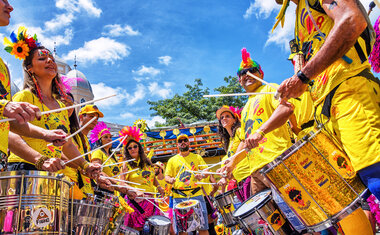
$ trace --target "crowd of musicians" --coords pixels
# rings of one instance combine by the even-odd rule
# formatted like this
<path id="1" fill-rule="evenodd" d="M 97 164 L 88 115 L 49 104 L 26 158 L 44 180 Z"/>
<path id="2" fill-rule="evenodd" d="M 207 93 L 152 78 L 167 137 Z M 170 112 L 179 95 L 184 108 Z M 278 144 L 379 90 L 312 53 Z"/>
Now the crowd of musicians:
<path id="1" fill-rule="evenodd" d="M 54 56 L 49 50 L 39 43 L 36 35 L 31 36 L 23 26 L 4 39 L 5 50 L 23 61 L 24 88 L 16 94 L 11 94 L 9 70 L 0 58 L 0 75 L 1 87 L 0 114 L 2 119 L 12 118 L 0 123 L 0 155 L 2 171 L 34 170 L 62 173 L 74 183 L 72 190 L 73 198 L 80 200 L 98 192 L 115 194 L 125 199 L 130 208 L 124 218 L 124 225 L 142 231 L 148 217 L 159 215 L 169 217 L 173 224 L 170 234 L 186 234 L 192 225 L 199 234 L 215 234 L 214 224 L 223 224 L 223 219 L 215 216 L 214 196 L 233 190 L 241 204 L 246 202 L 250 197 L 271 187 L 271 183 L 260 171 L 317 126 L 347 155 L 340 167 L 347 169 L 369 189 L 369 193 L 361 195 L 363 202 L 361 206 L 339 221 L 338 232 L 346 234 L 374 234 L 376 220 L 365 202 L 370 195 L 380 199 L 380 82 L 371 72 L 371 66 L 368 60 L 376 37 L 375 32 L 359 1 L 333 1 L 323 0 L 315 1 L 291 0 L 297 5 L 295 38 L 292 42 L 292 54 L 289 58 L 293 63 L 295 74 L 278 85 L 265 82 L 264 69 L 244 47 L 241 52 L 242 58 L 237 74 L 240 84 L 247 92 L 252 93 L 243 109 L 225 106 L 215 111 L 219 123 L 218 131 L 226 153 L 220 165 L 209 168 L 201 156 L 190 151 L 190 140 L 186 134 L 177 135 L 178 154 L 170 158 L 166 164 L 159 162 L 153 164 L 140 142 L 140 129 L 133 127 L 124 127 L 120 132 L 121 160 L 117 158 L 112 149 L 112 136 L 106 124 L 97 120 L 105 116 L 94 104 L 83 106 L 77 115 L 74 108 L 55 112 L 47 112 L 74 105 L 69 78 L 61 77 L 58 73 Z M 197 225 L 188 220 L 189 213 L 184 215 L 178 206 L 193 200 L 198 201 L 199 208 L 194 210 L 201 219 Z M 7 26 L 13 7 L 6 1 L 0 1 L 0 26 Z M 289 0 L 275 1 L 282 6 L 276 25 L 284 22 Z M 299 191 L 290 198 L 298 203 L 301 199 Z M 67 138 L 70 134 L 76 134 L 71 138 Z M 327 228 L 322 234 L 329 233 Z"/>

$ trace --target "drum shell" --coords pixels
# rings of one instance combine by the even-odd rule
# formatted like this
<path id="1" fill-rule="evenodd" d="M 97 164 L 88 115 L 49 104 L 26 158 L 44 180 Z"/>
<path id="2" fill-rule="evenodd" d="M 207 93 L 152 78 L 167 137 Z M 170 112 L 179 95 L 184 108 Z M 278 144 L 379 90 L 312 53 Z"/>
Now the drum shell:
<path id="1" fill-rule="evenodd" d="M 166 235 L 170 233 L 170 229 L 171 223 L 169 218 L 162 216 L 156 215 L 158 216 L 152 216 L 147 219 L 147 222 L 149 226 L 149 235 Z M 166 220 L 165 221 L 168 223 L 164 225 L 158 225 L 154 223 L 154 219 Z"/>
<path id="2" fill-rule="evenodd" d="M 230 227 L 236 225 L 236 222 L 233 217 L 233 212 L 235 211 L 234 204 L 234 198 L 236 190 L 234 189 L 229 191 L 228 191 L 215 197 L 215 201 L 216 201 L 220 212 L 223 218 L 223 220 L 225 224 L 225 226 Z"/>
<path id="3" fill-rule="evenodd" d="M 12 234 L 17 231 L 20 234 L 29 234 L 33 233 L 46 234 L 68 234 L 69 230 L 68 224 L 69 212 L 69 193 L 71 185 L 69 181 L 61 175 L 56 174 L 43 171 L 9 171 L 0 173 L 0 219 L 0 234 Z M 12 227 L 11 231 L 6 229 Z"/>
<path id="4" fill-rule="evenodd" d="M 269 232 L 273 234 L 277 234 L 284 235 L 292 233 L 293 229 L 280 210 L 276 204 L 272 199 L 270 190 L 265 190 L 250 197 L 246 202 L 252 199 L 259 194 L 264 192 L 268 194 L 259 204 L 258 206 L 254 207 L 248 212 L 238 216 L 234 213 L 234 217 L 238 222 L 240 226 L 246 233 L 253 234 L 258 234 L 256 233 L 262 234 L 257 230 Z M 271 219 L 275 214 L 281 218 L 282 224 L 280 225 L 274 225 L 271 221 Z M 265 221 L 268 227 L 259 225 L 259 221 Z"/>
<path id="5" fill-rule="evenodd" d="M 267 165 L 261 170 L 281 195 L 283 199 L 292 209 L 309 229 L 317 232 L 329 227 L 353 211 L 358 207 L 359 195 L 365 192 L 365 187 L 357 176 L 350 169 L 349 159 L 344 170 L 339 167 L 334 159 L 338 156 L 348 159 L 344 152 L 339 149 L 321 130 L 315 130 L 297 142 L 272 162 Z M 294 191 L 298 193 L 296 200 Z"/>
<path id="6" fill-rule="evenodd" d="M 202 211 L 202 209 L 199 201 L 198 200 L 194 200 L 198 202 L 194 205 L 190 207 L 184 208 L 177 208 L 178 204 L 177 205 L 175 209 L 176 210 L 178 210 L 179 213 L 184 214 L 188 213 L 191 209 L 194 209 L 194 211 L 192 215 L 188 218 L 187 223 L 190 224 L 191 224 L 192 221 L 195 220 L 199 221 L 201 224 L 202 218 L 200 218 L 204 215 L 200 215 L 196 214 L 196 211 Z M 177 228 L 178 232 L 185 232 L 187 231 L 183 231 Z M 174 212 L 174 216 L 176 216 L 175 213 L 177 212 Z M 178 224 L 178 221 L 177 222 Z"/>
<path id="7" fill-rule="evenodd" d="M 98 218 L 101 207 L 100 205 L 92 204 L 83 200 L 73 200 L 72 204 L 73 208 L 73 214 L 71 215 L 72 227 L 71 227 L 74 234 L 94 234 L 96 230 L 96 226 L 98 222 L 99 218 Z"/>

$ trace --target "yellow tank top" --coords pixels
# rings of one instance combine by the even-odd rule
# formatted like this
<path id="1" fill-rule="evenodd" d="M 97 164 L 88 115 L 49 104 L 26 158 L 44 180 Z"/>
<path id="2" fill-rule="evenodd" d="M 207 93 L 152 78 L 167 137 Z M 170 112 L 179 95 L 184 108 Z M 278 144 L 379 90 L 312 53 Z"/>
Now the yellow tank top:
<path id="1" fill-rule="evenodd" d="M 296 12 L 295 34 L 298 45 L 302 49 L 306 62 L 316 55 L 324 43 L 330 32 L 334 24 L 333 20 L 325 14 L 308 7 L 312 16 L 312 17 L 309 14 L 304 0 L 300 0 L 297 7 Z M 322 102 L 329 92 L 346 79 L 356 75 L 365 69 L 371 67 L 367 60 L 362 63 L 356 49 L 353 47 L 344 55 L 353 61 L 350 63 L 346 62 L 342 57 L 336 61 L 314 79 L 314 84 L 311 88 L 311 95 L 315 106 Z M 360 37 L 358 42 L 367 59 L 368 57 L 365 45 L 365 41 Z M 319 33 L 313 23 L 312 18 L 322 33 Z M 323 1 L 319 0 L 320 4 Z"/>

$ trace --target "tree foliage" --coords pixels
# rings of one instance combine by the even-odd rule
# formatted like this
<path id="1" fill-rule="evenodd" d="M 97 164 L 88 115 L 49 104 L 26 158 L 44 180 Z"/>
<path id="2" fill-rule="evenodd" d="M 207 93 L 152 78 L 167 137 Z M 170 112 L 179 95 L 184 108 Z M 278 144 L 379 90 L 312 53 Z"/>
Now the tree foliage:
<path id="1" fill-rule="evenodd" d="M 205 98 L 202 96 L 210 94 L 209 88 L 203 86 L 202 79 L 195 79 L 194 85 L 185 84 L 187 91 L 181 95 L 175 94 L 173 98 L 146 102 L 150 105 L 150 109 L 155 111 L 151 116 L 160 116 L 166 120 L 165 126 L 176 125 L 180 124 L 180 120 L 184 125 L 198 121 L 211 121 L 216 119 L 215 111 L 223 105 L 243 107 L 247 100 L 248 96 L 215 97 L 209 98 Z M 215 93 L 241 93 L 245 92 L 238 82 L 237 78 L 229 76 L 224 78 L 226 85 L 223 85 L 214 89 Z"/>

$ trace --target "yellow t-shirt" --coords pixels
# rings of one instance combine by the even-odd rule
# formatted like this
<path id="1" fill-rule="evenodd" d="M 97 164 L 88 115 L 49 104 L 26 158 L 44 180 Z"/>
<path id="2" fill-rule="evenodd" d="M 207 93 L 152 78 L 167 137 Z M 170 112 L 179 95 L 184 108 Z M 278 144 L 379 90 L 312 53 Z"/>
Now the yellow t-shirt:
<path id="1" fill-rule="evenodd" d="M 11 99 L 11 90 L 10 79 L 7 66 L 5 64 L 1 58 L 0 59 L 0 119 L 3 119 L 3 112 L 4 108 L 6 105 Z M 0 124 L 0 151 L 1 151 L 6 154 L 8 153 L 8 140 L 9 126 L 9 122 L 3 122 L 1 123 Z"/>
<path id="2" fill-rule="evenodd" d="M 112 164 L 117 163 L 117 162 L 114 158 L 114 156 L 113 156 L 105 163 L 105 168 L 104 166 L 103 171 L 104 172 L 109 176 L 111 177 L 120 173 L 120 168 L 116 165 L 110 166 L 106 166 Z M 100 163 L 104 163 L 107 159 L 110 156 L 108 156 L 100 149 L 98 150 L 97 150 L 92 153 L 91 160 L 99 159 L 102 162 Z"/>
<path id="3" fill-rule="evenodd" d="M 88 177 L 80 173 L 79 172 L 79 176 L 83 184 L 83 185 L 80 189 L 83 193 L 92 194 L 94 194 L 94 191 L 91 184 L 91 179 Z M 78 139 L 78 144 L 73 138 L 73 142 L 77 147 L 80 153 L 83 154 L 86 152 L 91 151 L 88 149 L 88 145 L 85 145 L 86 150 L 85 151 L 80 137 L 79 138 L 79 134 L 74 137 L 77 141 Z M 86 140 L 86 137 L 85 138 Z"/>
<path id="4" fill-rule="evenodd" d="M 157 199 L 158 205 L 162 211 L 166 212 L 169 208 L 169 196 L 171 195 L 171 191 L 172 185 L 166 182 L 164 179 L 160 180 L 157 178 L 156 178 L 160 186 L 164 189 L 165 193 L 165 195 L 166 199 Z M 161 198 L 160 194 L 159 196 L 158 194 L 157 197 Z M 157 193 L 159 193 L 157 189 L 156 192 Z"/>
<path id="5" fill-rule="evenodd" d="M 336 61 L 314 79 L 314 84 L 311 89 L 311 95 L 315 106 L 322 102 L 328 93 L 343 81 L 352 76 L 356 75 L 365 69 L 370 67 L 368 60 L 367 60 L 362 63 L 353 45 L 353 47 L 345 54 L 351 59 L 353 63 L 349 64 L 341 58 Z M 299 1 L 296 11 L 296 25 L 295 30 L 296 38 L 299 48 L 303 48 L 303 52 L 306 62 L 316 55 L 325 42 L 325 40 L 316 29 L 307 11 L 305 1 Z M 325 14 L 317 11 L 309 7 L 311 13 L 317 25 L 322 33 L 328 37 L 329 34 L 334 24 L 333 20 Z M 358 41 L 367 59 L 368 57 L 364 40 L 360 37 Z M 322 0 L 318 1 L 322 4 Z"/>
<path id="6" fill-rule="evenodd" d="M 133 182 L 138 183 L 141 185 L 129 184 L 129 186 L 137 188 L 144 189 L 145 191 L 143 192 L 153 193 L 157 190 L 156 189 L 154 185 L 155 173 L 153 166 L 151 166 L 145 165 L 143 169 L 138 168 L 138 170 L 130 173 L 125 176 L 125 180 Z M 137 168 L 133 168 L 128 164 L 126 164 L 127 168 L 126 170 L 129 171 L 136 169 Z M 134 162 L 138 165 L 140 161 Z"/>
<path id="7" fill-rule="evenodd" d="M 250 176 L 251 172 L 249 163 L 248 158 L 244 158 L 239 164 L 238 163 L 232 173 L 235 179 L 239 182 Z M 229 147 L 228 145 L 227 155 L 221 160 L 224 160 L 228 158 L 233 156 L 235 154 L 238 147 L 242 139 L 240 139 L 241 135 L 241 128 L 238 128 L 236 131 L 234 136 L 230 138 Z"/>
<path id="8" fill-rule="evenodd" d="M 184 193 L 193 197 L 198 196 L 203 194 L 202 190 L 198 190 L 195 194 L 191 194 L 189 189 L 194 189 L 200 187 L 196 183 L 198 180 L 194 178 L 194 174 L 186 170 L 198 171 L 207 168 L 207 165 L 201 156 L 190 152 L 188 156 L 184 157 L 178 154 L 170 158 L 167 164 L 165 174 L 171 177 L 176 177 L 176 181 L 173 185 L 173 189 L 188 190 L 184 192 Z M 184 198 L 184 196 L 173 192 L 173 198 Z"/>
<path id="9" fill-rule="evenodd" d="M 250 168 L 252 173 L 258 170 L 267 164 L 271 162 L 288 148 L 292 145 L 286 123 L 280 127 L 266 134 L 266 135 L 259 144 L 259 146 L 251 150 L 247 155 L 249 159 Z M 261 127 L 261 125 L 267 121 L 279 104 L 279 100 L 275 100 L 274 95 L 254 95 L 249 97 L 248 101 L 242 111 L 241 132 L 240 139 L 244 140 L 251 134 Z M 255 92 L 275 92 L 274 88 L 265 85 L 258 88 Z"/>
<path id="10" fill-rule="evenodd" d="M 43 115 L 40 120 L 35 119 L 29 123 L 34 125 L 48 130 L 61 129 L 68 133 L 69 133 L 69 127 L 68 114 L 67 110 L 62 111 Z M 36 139 L 28 137 L 22 137 L 29 146 L 41 154 L 50 158 L 60 158 L 62 151 L 62 146 L 57 147 L 53 145 L 47 147 L 48 142 L 40 139 Z M 51 110 L 40 101 L 30 90 L 26 89 L 16 93 L 13 97 L 13 101 L 20 102 L 27 102 L 37 106 L 42 111 L 46 111 Z M 11 153 L 8 159 L 9 162 L 23 162 L 33 164 L 19 157 L 13 153 Z M 57 101 L 60 107 L 66 107 L 63 103 L 58 100 Z"/>

